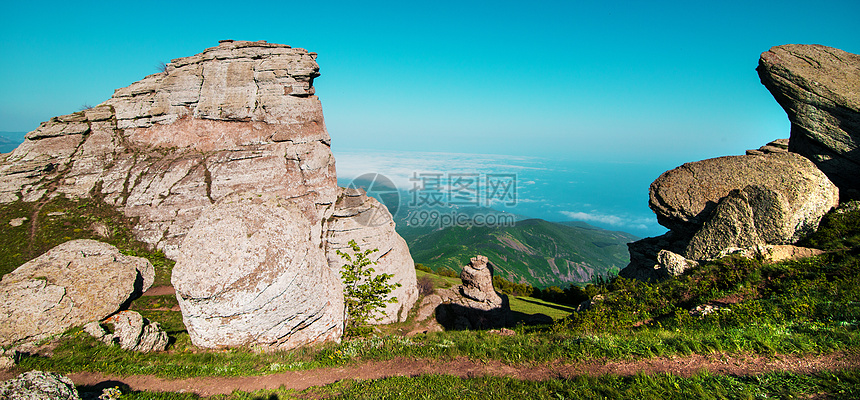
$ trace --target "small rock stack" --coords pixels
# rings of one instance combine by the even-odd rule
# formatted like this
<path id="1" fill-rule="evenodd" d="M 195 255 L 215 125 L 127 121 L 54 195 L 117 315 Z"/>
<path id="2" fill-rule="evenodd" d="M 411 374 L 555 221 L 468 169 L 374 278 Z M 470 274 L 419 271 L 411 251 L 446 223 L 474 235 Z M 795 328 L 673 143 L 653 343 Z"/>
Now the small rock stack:
<path id="1" fill-rule="evenodd" d="M 460 277 L 463 285 L 451 289 L 437 290 L 436 294 L 427 297 L 438 297 L 439 305 L 435 308 L 437 321 L 448 329 L 462 330 L 479 329 L 496 329 L 506 327 L 510 317 L 510 308 L 507 296 L 498 294 L 495 290 L 492 281 L 494 267 L 485 256 L 479 255 L 470 259 L 470 264 L 463 267 Z"/>

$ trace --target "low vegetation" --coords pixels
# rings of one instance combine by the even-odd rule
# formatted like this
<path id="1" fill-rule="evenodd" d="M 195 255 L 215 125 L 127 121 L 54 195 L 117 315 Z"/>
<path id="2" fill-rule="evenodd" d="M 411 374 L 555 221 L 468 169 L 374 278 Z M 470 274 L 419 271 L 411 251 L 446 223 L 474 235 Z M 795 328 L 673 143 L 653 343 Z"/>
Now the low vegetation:
<path id="1" fill-rule="evenodd" d="M 38 369 L 62 372 L 95 371 L 119 375 L 144 374 L 170 378 L 259 375 L 400 358 L 450 360 L 463 357 L 475 360 L 494 360 L 513 365 L 585 362 L 589 360 L 635 360 L 659 356 L 681 357 L 693 354 L 796 355 L 857 354 L 860 350 L 860 259 L 860 211 L 828 216 L 817 233 L 806 240 L 830 252 L 815 258 L 770 264 L 755 259 L 727 258 L 700 266 L 678 278 L 652 284 L 620 278 L 596 281 L 576 294 L 589 302 L 586 311 L 574 312 L 575 306 L 510 295 L 512 310 L 526 314 L 542 313 L 555 318 L 554 324 L 514 327 L 515 335 L 504 336 L 485 331 L 455 331 L 403 336 L 411 321 L 378 329 L 368 337 L 284 352 L 265 352 L 255 348 L 204 351 L 191 345 L 173 296 L 144 297 L 133 302 L 131 307 L 163 325 L 172 339 L 168 351 L 151 354 L 132 353 L 97 342 L 76 328 L 50 341 L 51 355 L 34 354 L 20 359 L 21 370 Z M 855 398 L 860 394 L 860 371 L 848 370 L 814 374 L 772 373 L 747 377 L 703 374 L 685 378 L 672 375 L 604 376 L 534 382 L 492 377 L 468 379 L 437 375 L 358 382 L 346 381 L 302 392 L 286 391 L 235 393 L 227 398 L 377 398 L 383 393 L 389 398 L 547 398 L 632 397 L 687 398 L 810 397 Z M 70 238 L 95 237 L 89 227 L 94 221 L 107 225 L 112 233 L 108 240 L 127 252 L 145 256 L 159 263 L 162 283 L 171 265 L 158 253 L 151 252 L 128 238 L 128 223 L 108 214 L 96 203 L 59 199 L 46 203 L 39 212 L 39 225 L 33 235 L 25 221 L 24 232 L 5 235 L 0 260 L 6 268 Z M 459 284 L 459 279 L 429 273 L 419 266 L 417 275 L 437 288 Z M 6 221 L 36 212 L 26 204 L 14 203 L 1 210 Z M 189 394 L 126 393 L 122 398 L 195 398 Z M 14 254 L 9 249 L 23 249 Z"/>

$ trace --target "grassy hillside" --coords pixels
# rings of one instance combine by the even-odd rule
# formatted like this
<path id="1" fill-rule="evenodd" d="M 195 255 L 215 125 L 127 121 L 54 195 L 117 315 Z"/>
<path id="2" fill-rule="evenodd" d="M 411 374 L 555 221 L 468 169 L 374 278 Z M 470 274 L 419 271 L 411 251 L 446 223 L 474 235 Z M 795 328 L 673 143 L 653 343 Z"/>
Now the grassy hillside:
<path id="1" fill-rule="evenodd" d="M 602 230 L 583 223 L 572 226 L 535 219 L 518 221 L 513 227 L 449 227 L 422 235 L 408 241 L 414 261 L 435 269 L 448 268 L 458 272 L 477 254 L 486 255 L 497 268 L 495 274 L 513 282 L 526 282 L 538 287 L 587 282 L 595 275 L 603 275 L 620 270 L 630 261 L 626 243 L 636 240 L 635 236 L 622 232 Z"/>

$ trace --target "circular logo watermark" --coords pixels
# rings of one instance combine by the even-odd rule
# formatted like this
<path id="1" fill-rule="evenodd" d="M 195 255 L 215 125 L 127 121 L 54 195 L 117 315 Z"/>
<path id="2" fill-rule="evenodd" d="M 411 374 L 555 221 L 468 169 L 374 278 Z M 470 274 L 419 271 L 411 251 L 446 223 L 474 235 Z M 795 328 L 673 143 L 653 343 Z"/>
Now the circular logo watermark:
<path id="1" fill-rule="evenodd" d="M 346 187 L 350 189 L 363 189 L 369 197 L 373 197 L 385 206 L 390 214 L 392 219 L 396 216 L 400 208 L 400 192 L 392 180 L 382 174 L 376 173 L 365 173 L 353 179 Z M 373 210 L 373 213 L 362 213 L 356 220 L 363 225 L 372 227 L 389 223 L 390 221 L 382 210 Z"/>

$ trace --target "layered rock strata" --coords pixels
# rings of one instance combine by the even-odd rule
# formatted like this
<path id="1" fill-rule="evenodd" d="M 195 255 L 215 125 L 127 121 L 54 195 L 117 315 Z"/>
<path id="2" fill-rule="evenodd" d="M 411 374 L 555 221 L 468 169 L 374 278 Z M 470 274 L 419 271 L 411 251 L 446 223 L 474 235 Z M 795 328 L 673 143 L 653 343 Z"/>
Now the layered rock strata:
<path id="1" fill-rule="evenodd" d="M 209 347 L 258 344 L 267 347 L 287 348 L 341 337 L 343 309 L 338 270 L 329 267 L 329 255 L 350 239 L 357 239 L 365 248 L 380 248 L 378 273 L 395 273 L 395 280 L 403 284 L 397 303 L 385 309 L 385 321 L 401 320 L 415 301 L 415 272 L 404 241 L 395 233 L 390 214 L 380 212 L 381 224 L 367 226 L 363 209 L 385 210 L 366 197 L 358 207 L 334 205 L 339 195 L 329 137 L 312 81 L 320 74 L 315 53 L 289 46 L 259 42 L 226 41 L 195 56 L 173 59 L 164 70 L 116 91 L 111 99 L 91 109 L 50 119 L 25 137 L 26 141 L 0 163 L 0 202 L 35 201 L 61 195 L 73 198 L 96 198 L 116 207 L 134 222 L 134 236 L 178 261 L 172 281 L 194 344 Z"/>
<path id="2" fill-rule="evenodd" d="M 313 79 L 319 75 L 316 54 L 288 46 L 256 42 L 226 41 L 195 56 L 172 60 L 165 72 L 154 74 L 115 92 L 111 99 L 94 108 L 51 119 L 26 136 L 26 140 L 0 166 L 0 202 L 19 200 L 33 202 L 45 195 L 65 195 L 72 198 L 99 197 L 139 222 L 134 226 L 136 237 L 176 259 L 181 241 L 203 210 L 228 194 L 238 191 L 277 192 L 284 197 L 296 198 L 311 222 L 324 218 L 337 193 L 334 159 L 330 151 L 330 139 L 324 124 L 321 103 L 314 94 Z"/>

